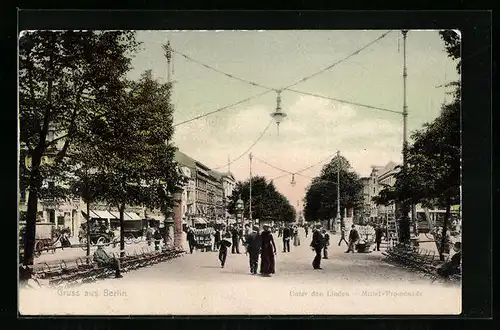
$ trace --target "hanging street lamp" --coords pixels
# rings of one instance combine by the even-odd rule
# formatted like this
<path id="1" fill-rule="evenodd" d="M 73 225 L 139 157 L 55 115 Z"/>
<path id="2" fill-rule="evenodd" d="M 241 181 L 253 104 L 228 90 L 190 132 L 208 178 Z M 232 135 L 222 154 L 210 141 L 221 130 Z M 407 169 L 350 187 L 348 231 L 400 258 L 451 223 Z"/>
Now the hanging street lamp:
<path id="1" fill-rule="evenodd" d="M 292 176 L 291 185 L 294 187 L 296 184 L 295 178 L 293 173 Z"/>
<path id="2" fill-rule="evenodd" d="M 277 104 L 275 112 L 274 111 L 271 115 L 277 124 L 278 134 L 279 136 L 279 127 L 280 123 L 285 119 L 286 115 L 287 117 L 286 113 L 282 112 L 281 103 L 281 90 L 277 90 Z"/>

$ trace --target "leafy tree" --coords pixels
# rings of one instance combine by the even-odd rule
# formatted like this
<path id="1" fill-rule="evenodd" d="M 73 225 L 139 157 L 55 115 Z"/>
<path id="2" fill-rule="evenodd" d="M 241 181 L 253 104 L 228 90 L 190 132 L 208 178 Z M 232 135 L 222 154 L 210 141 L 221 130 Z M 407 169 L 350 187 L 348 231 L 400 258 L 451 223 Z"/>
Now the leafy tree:
<path id="1" fill-rule="evenodd" d="M 374 200 L 380 204 L 409 201 L 415 204 L 422 203 L 426 206 L 438 206 L 446 208 L 440 253 L 442 258 L 447 229 L 451 211 L 451 205 L 460 201 L 460 156 L 461 152 L 460 135 L 460 84 L 456 82 L 448 85 L 455 87 L 452 102 L 442 105 L 440 116 L 433 121 L 424 125 L 422 129 L 416 131 L 412 133 L 413 144 L 407 148 L 407 168 L 396 175 L 396 183 L 394 187 L 388 187 L 382 190 Z M 460 59 L 460 37 L 453 31 L 441 31 L 440 35 L 445 43 L 446 50 L 452 59 Z M 460 72 L 460 61 L 457 66 L 457 71 Z"/>
<path id="2" fill-rule="evenodd" d="M 80 156 L 80 161 L 92 170 L 95 178 L 98 178 L 100 190 L 95 197 L 117 208 L 120 215 L 120 249 L 124 250 L 124 213 L 127 205 L 141 205 L 151 208 L 159 208 L 166 214 L 173 203 L 172 194 L 182 182 L 174 160 L 175 147 L 165 142 L 171 139 L 173 133 L 172 118 L 173 109 L 170 103 L 170 84 L 161 84 L 152 78 L 151 70 L 143 74 L 138 82 L 124 82 L 121 88 L 117 88 L 102 116 L 97 117 L 89 124 L 87 139 L 81 140 L 83 147 L 89 150 L 89 146 L 93 145 L 94 160 L 86 161 L 87 155 Z"/>
<path id="3" fill-rule="evenodd" d="M 269 181 L 268 183 L 264 177 L 255 176 L 257 177 L 252 177 L 252 219 L 268 219 L 276 221 L 291 222 L 295 221 L 296 212 L 295 210 L 287 198 L 277 191 L 273 183 Z M 240 196 L 244 203 L 244 216 L 248 218 L 249 216 L 249 192 L 250 180 L 237 183 L 230 200 L 228 204 L 228 212 L 231 214 L 235 214 L 235 205 Z"/>
<path id="4" fill-rule="evenodd" d="M 50 179 L 57 181 L 62 169 L 62 162 L 65 158 L 74 136 L 78 131 L 81 123 L 85 122 L 106 99 L 108 95 L 126 74 L 130 67 L 130 54 L 134 53 L 138 45 L 133 32 L 117 31 L 106 32 L 44 31 L 23 32 L 19 40 L 19 76 L 20 140 L 26 151 L 26 167 L 21 178 L 22 184 L 28 191 L 24 256 L 23 264 L 30 266 L 33 262 L 33 255 L 36 225 L 37 206 L 39 199 L 48 196 L 42 189 L 43 183 Z M 51 130 L 57 136 L 53 139 L 48 136 Z"/>
<path id="5" fill-rule="evenodd" d="M 344 157 L 339 155 L 335 157 L 327 164 L 323 168 L 319 176 L 314 178 L 307 190 L 304 200 L 305 204 L 304 211 L 305 221 L 327 220 L 336 217 L 338 211 L 341 215 L 341 219 L 343 219 L 342 209 L 346 208 L 361 209 L 363 201 L 362 192 L 363 186 L 357 173 L 352 170 L 349 161 Z M 337 209 L 337 171 L 339 175 L 340 189 L 340 210 Z"/>

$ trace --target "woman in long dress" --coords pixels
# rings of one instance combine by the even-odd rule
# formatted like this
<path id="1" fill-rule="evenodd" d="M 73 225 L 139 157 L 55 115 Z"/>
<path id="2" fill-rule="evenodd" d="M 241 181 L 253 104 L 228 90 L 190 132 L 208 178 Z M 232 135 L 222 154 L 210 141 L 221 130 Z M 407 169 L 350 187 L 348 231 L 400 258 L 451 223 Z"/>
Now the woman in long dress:
<path id="1" fill-rule="evenodd" d="M 299 246 L 300 244 L 300 239 L 298 229 L 295 225 L 293 233 L 294 240 L 294 243 L 293 243 L 295 247 Z"/>
<path id="2" fill-rule="evenodd" d="M 260 273 L 265 276 L 269 276 L 275 273 L 275 260 L 276 248 L 274 240 L 272 234 L 268 225 L 264 225 L 263 228 L 264 230 L 261 235 L 261 262 Z"/>

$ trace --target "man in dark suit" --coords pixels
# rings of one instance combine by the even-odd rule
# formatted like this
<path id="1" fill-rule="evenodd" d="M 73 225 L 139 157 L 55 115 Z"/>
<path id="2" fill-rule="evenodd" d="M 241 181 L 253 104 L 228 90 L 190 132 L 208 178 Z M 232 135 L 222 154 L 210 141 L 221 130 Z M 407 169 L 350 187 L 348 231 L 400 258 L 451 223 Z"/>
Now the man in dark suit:
<path id="1" fill-rule="evenodd" d="M 290 252 L 290 245 L 291 231 L 287 224 L 283 230 L 282 236 L 283 240 L 283 252 Z"/>
<path id="2" fill-rule="evenodd" d="M 250 272 L 253 274 L 257 274 L 258 262 L 258 258 L 261 246 L 259 230 L 259 226 L 254 226 L 251 232 L 247 235 L 246 239 L 247 249 L 247 253 L 249 256 Z"/>
<path id="3" fill-rule="evenodd" d="M 231 253 L 233 254 L 235 253 L 240 254 L 239 247 L 239 241 L 240 239 L 238 227 L 234 226 L 231 231 L 232 244 L 232 248 Z"/>
<path id="4" fill-rule="evenodd" d="M 312 264 L 314 270 L 315 269 L 322 269 L 321 266 L 321 252 L 323 248 L 323 237 L 320 231 L 320 228 L 315 228 L 313 231 L 313 235 L 311 244 L 310 245 L 315 252 L 316 254 Z"/>
<path id="5" fill-rule="evenodd" d="M 380 246 L 383 235 L 383 231 L 379 224 L 376 228 L 375 230 L 375 234 L 376 250 L 379 251 L 380 251 Z"/>

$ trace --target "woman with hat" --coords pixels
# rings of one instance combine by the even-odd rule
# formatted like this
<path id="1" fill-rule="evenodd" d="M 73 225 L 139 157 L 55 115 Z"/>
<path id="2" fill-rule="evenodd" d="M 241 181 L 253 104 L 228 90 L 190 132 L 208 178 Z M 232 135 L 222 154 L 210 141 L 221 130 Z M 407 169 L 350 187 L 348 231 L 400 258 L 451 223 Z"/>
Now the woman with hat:
<path id="1" fill-rule="evenodd" d="M 269 276 L 275 273 L 275 261 L 276 247 L 269 225 L 264 225 L 263 227 L 264 231 L 262 232 L 260 237 L 261 241 L 261 266 L 260 273 L 265 276 Z"/>

